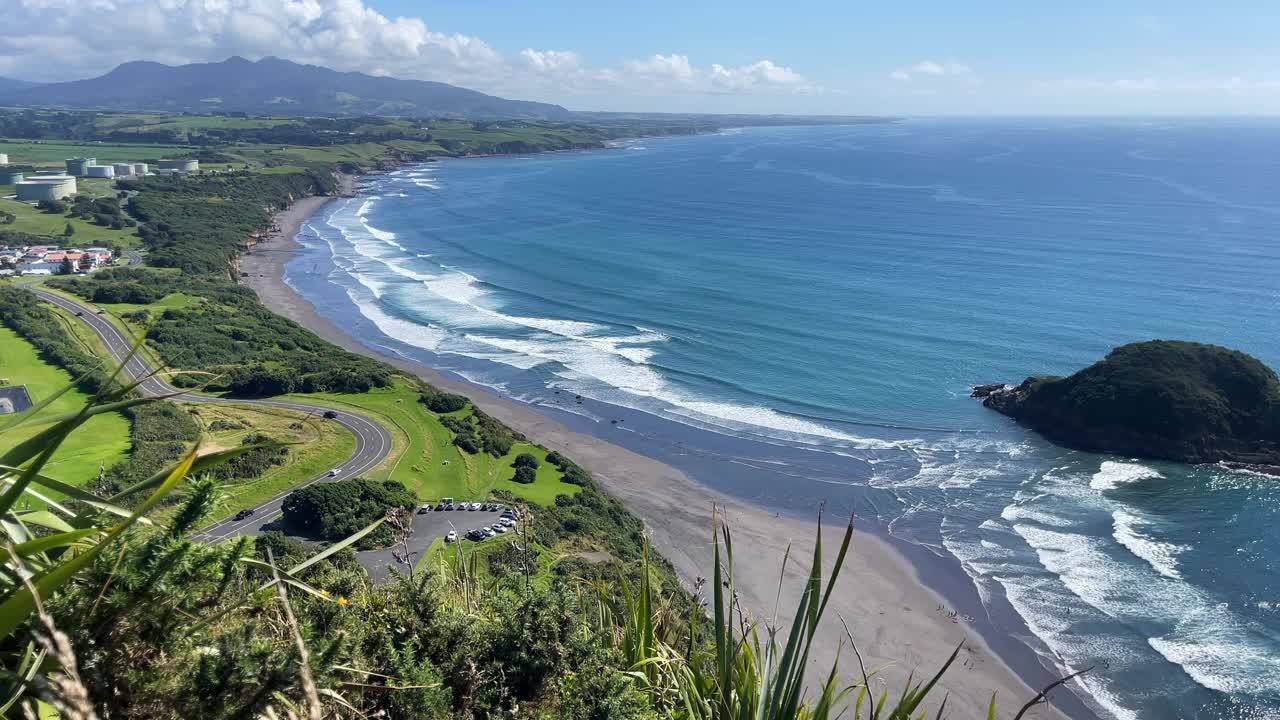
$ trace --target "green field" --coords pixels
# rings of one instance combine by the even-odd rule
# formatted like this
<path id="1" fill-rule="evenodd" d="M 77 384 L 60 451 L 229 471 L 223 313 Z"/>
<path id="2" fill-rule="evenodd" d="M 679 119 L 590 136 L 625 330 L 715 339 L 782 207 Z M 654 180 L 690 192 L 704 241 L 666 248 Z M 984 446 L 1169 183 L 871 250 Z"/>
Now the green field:
<path id="1" fill-rule="evenodd" d="M 108 466 L 127 459 L 131 445 L 129 421 L 117 412 L 93 417 L 64 443 L 43 471 L 50 476 L 73 485 L 86 485 L 97 476 L 102 465 Z M 12 385 L 26 385 L 33 402 L 38 403 L 72 382 L 71 376 L 66 372 L 41 360 L 35 347 L 8 328 L 0 327 L 0 377 Z M 76 389 L 64 394 L 40 413 L 48 417 L 81 409 L 89 397 Z M 3 442 L 9 447 L 36 434 L 48 425 L 29 423 L 3 433 Z M 10 421 L 10 416 L 3 416 L 2 424 Z"/>
<path id="2" fill-rule="evenodd" d="M 190 153 L 193 147 L 181 145 L 144 144 L 119 144 L 90 141 L 73 141 L 67 140 L 45 141 L 12 140 L 0 142 L 0 153 L 8 153 L 10 164 L 26 164 L 63 167 L 65 159 L 75 157 L 95 157 L 100 164 L 115 162 L 143 162 L 159 159 L 170 155 Z"/>
<path id="3" fill-rule="evenodd" d="M 247 435 L 261 433 L 278 441 L 291 444 L 287 464 L 274 467 L 253 481 L 230 483 L 223 486 L 221 502 L 209 523 L 226 517 L 241 509 L 252 507 L 302 482 L 320 475 L 346 461 L 355 451 L 355 437 L 339 425 L 318 419 L 305 413 L 261 406 L 212 403 L 196 406 L 195 416 L 203 431 L 201 444 L 202 452 L 237 447 Z"/>
<path id="4" fill-rule="evenodd" d="M 25 203 L 0 199 L 0 211 L 17 216 L 14 223 L 0 226 L 3 229 L 50 237 L 52 243 L 69 246 L 74 245 L 84 246 L 116 244 L 128 248 L 138 247 L 141 243 L 135 228 L 114 229 L 81 219 L 70 219 L 59 213 L 47 213 Z M 63 234 L 68 223 L 74 228 L 74 235 L 66 238 Z M 80 183 L 81 188 L 93 190 L 92 184 Z"/>
<path id="5" fill-rule="evenodd" d="M 366 475 L 376 479 L 392 479 L 402 483 L 424 500 L 453 497 L 459 500 L 484 500 L 493 490 L 506 490 L 517 496 L 539 504 L 550 505 L 559 494 L 574 495 L 582 489 L 578 486 L 561 482 L 559 470 L 544 461 L 538 471 L 537 482 L 528 485 L 511 482 L 514 472 L 512 462 L 519 453 L 530 452 L 545 461 L 546 451 L 527 443 L 516 443 L 506 457 L 496 458 L 484 453 L 473 455 L 462 452 L 452 444 L 452 435 L 418 399 L 418 394 L 407 380 L 397 380 L 392 387 L 374 390 L 361 395 L 339 394 L 290 395 L 291 400 L 316 403 L 327 402 L 341 403 L 365 414 L 384 425 L 393 434 L 393 451 L 389 459 Z"/>

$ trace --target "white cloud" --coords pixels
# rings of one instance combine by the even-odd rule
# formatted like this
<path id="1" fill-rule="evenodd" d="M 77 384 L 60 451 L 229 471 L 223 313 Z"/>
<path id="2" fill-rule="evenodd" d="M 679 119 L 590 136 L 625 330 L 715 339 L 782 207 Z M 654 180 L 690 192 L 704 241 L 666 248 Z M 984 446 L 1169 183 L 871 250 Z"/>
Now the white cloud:
<path id="1" fill-rule="evenodd" d="M 387 17 L 357 0 L 7 0 L 0 11 L 0 24 L 9 30 L 0 35 L 0 75 L 42 80 L 63 80 L 97 75 L 124 61 L 144 59 L 173 64 L 218 61 L 235 54 L 254 59 L 270 55 L 338 69 L 448 82 L 486 91 L 525 97 L 536 91 L 555 96 L 623 90 L 656 94 L 780 94 L 811 93 L 820 89 L 793 70 L 766 59 L 738 67 L 719 65 L 696 67 L 685 54 L 658 54 L 605 67 L 592 67 L 576 51 L 527 49 L 508 57 L 476 36 L 436 32 L 418 17 Z"/>
<path id="2" fill-rule="evenodd" d="M 893 70 L 888 76 L 892 79 L 899 82 L 909 82 L 918 77 L 965 77 L 973 80 L 973 70 L 968 66 L 952 60 L 945 62 L 937 62 L 930 60 L 924 60 L 911 65 Z"/>

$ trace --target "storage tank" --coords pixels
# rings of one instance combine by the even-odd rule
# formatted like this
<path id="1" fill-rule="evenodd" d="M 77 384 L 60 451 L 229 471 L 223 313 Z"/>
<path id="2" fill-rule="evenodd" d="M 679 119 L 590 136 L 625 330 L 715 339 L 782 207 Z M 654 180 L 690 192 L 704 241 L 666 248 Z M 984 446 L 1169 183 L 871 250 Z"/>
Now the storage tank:
<path id="1" fill-rule="evenodd" d="M 89 177 L 98 178 L 110 178 L 114 177 L 114 168 L 111 166 L 106 166 L 92 165 L 86 168 Z"/>
<path id="2" fill-rule="evenodd" d="M 184 173 L 191 173 L 199 171 L 198 161 L 194 159 L 184 158 L 182 159 L 161 159 L 159 163 L 160 169 L 169 170 L 174 170 Z"/>
<path id="3" fill-rule="evenodd" d="M 133 174 L 140 177 L 144 176 L 148 174 L 148 165 L 145 163 L 133 163 Z"/>
<path id="4" fill-rule="evenodd" d="M 114 163 L 112 166 L 115 176 L 118 177 L 129 176 L 134 174 L 133 165 L 129 163 Z"/>
<path id="5" fill-rule="evenodd" d="M 70 158 L 65 161 L 66 170 L 67 174 L 75 176 L 83 176 L 88 175 L 88 168 L 96 165 L 96 158 Z"/>
<path id="6" fill-rule="evenodd" d="M 76 181 L 74 177 L 63 175 L 56 176 L 32 176 L 16 184 L 17 200 L 25 202 L 38 202 L 42 200 L 59 200 L 76 194 Z"/>

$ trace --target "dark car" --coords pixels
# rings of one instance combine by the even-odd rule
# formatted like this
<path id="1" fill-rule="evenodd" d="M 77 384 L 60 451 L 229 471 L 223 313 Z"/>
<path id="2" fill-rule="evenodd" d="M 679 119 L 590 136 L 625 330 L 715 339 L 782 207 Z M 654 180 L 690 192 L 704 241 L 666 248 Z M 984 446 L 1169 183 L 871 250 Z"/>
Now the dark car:
<path id="1" fill-rule="evenodd" d="M 332 410 L 328 410 L 323 413 L 323 417 L 326 419 L 337 419 L 337 413 Z"/>
<path id="2" fill-rule="evenodd" d="M 84 314 L 83 311 L 78 311 L 74 314 L 78 317 L 83 317 Z"/>
<path id="3" fill-rule="evenodd" d="M 98 315 L 103 315 L 106 313 L 105 309 L 99 309 L 97 312 Z"/>
<path id="4" fill-rule="evenodd" d="M 445 505 L 442 503 L 440 503 L 435 506 L 435 510 L 438 511 L 442 511 L 445 509 Z"/>
<path id="5" fill-rule="evenodd" d="M 240 521 L 249 518 L 255 514 L 255 510 L 251 508 L 239 511 L 234 517 L 234 521 Z"/>

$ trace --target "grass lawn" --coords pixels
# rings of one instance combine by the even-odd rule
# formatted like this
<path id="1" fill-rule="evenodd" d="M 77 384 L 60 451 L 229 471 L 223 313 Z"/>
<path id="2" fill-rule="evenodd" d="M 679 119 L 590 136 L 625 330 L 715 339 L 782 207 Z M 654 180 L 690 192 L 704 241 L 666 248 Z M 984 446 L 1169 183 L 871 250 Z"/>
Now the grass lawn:
<path id="1" fill-rule="evenodd" d="M 255 480 L 229 483 L 223 486 L 223 500 L 210 523 L 230 515 L 241 509 L 253 506 L 289 488 L 323 473 L 345 462 L 355 450 L 355 437 L 336 423 L 323 421 L 301 412 L 252 405 L 219 404 L 197 405 L 195 417 L 203 431 L 201 446 L 205 450 L 225 449 L 239 446 L 246 436 L 261 433 L 281 442 L 292 443 L 286 464 L 274 467 Z"/>
<path id="2" fill-rule="evenodd" d="M 96 476 L 103 465 L 108 466 L 127 459 L 131 445 L 129 421 L 117 412 L 95 416 L 68 438 L 43 471 L 48 475 L 70 484 L 85 485 Z M 38 403 L 72 382 L 72 377 L 65 371 L 41 360 L 35 347 L 8 328 L 0 327 L 0 376 L 13 385 L 26 385 L 33 403 Z M 40 413 L 49 417 L 82 408 L 89 397 L 75 389 L 63 395 Z M 9 447 L 36 434 L 46 426 L 31 422 L 0 434 L 0 445 Z"/>
<path id="3" fill-rule="evenodd" d="M 134 227 L 117 230 L 80 219 L 70 219 L 61 214 L 44 212 L 31 205 L 11 200 L 0 199 L 0 211 L 15 215 L 17 219 L 13 224 L 2 225 L 3 229 L 50 237 L 53 244 L 83 246 L 116 244 L 128 248 L 138 247 L 141 243 Z M 69 237 L 64 236 L 64 231 L 69 222 L 75 233 Z"/>
<path id="4" fill-rule="evenodd" d="M 535 503 L 549 506 L 559 494 L 574 495 L 582 489 L 578 486 L 561 482 L 559 470 L 544 461 L 538 471 L 537 482 L 528 485 L 512 482 L 514 457 L 522 452 L 530 452 L 544 460 L 547 452 L 528 443 L 516 443 L 506 457 L 496 458 L 484 453 L 468 455 L 452 444 L 452 434 L 418 399 L 418 393 L 408 381 L 398 380 L 393 386 L 360 394 L 322 394 L 292 395 L 289 399 L 304 402 L 337 402 L 361 412 L 384 425 L 393 434 L 393 452 L 383 464 L 366 475 L 372 478 L 397 480 L 426 501 L 451 496 L 458 500 L 484 500 L 494 490 L 502 489 Z"/>

